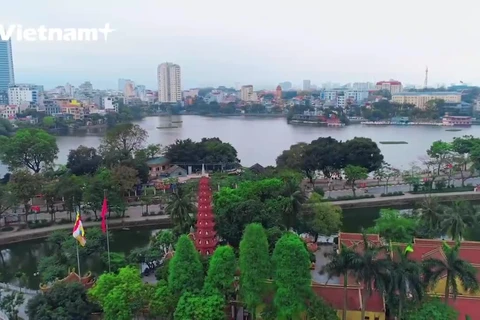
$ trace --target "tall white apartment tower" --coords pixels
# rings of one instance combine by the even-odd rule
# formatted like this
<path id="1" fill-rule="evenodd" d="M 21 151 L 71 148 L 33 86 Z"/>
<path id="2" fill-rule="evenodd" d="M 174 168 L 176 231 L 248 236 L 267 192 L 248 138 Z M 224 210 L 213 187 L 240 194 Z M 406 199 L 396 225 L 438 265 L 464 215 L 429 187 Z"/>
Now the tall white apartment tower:
<path id="1" fill-rule="evenodd" d="M 181 74 L 181 70 L 179 65 L 168 62 L 166 62 L 159 65 L 157 70 L 158 84 L 158 96 L 159 102 L 164 103 L 174 103 L 182 100 Z"/>

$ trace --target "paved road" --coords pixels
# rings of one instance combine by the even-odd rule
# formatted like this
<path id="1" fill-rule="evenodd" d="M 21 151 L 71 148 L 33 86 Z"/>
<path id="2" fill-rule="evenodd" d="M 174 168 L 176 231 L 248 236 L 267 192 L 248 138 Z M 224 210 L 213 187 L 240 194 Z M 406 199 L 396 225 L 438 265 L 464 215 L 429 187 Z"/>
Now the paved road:
<path id="1" fill-rule="evenodd" d="M 353 193 L 351 189 L 347 190 L 343 190 L 325 191 L 325 197 L 331 197 L 335 198 L 340 196 L 353 195 Z M 400 185 L 393 185 L 388 187 L 388 192 L 394 192 L 399 191 L 406 192 L 411 191 L 411 186 L 402 184 Z M 368 194 L 373 194 L 378 195 L 385 192 L 385 186 L 376 186 L 374 187 L 368 187 Z M 475 185 L 480 184 L 480 177 L 473 178 L 465 180 L 465 185 L 470 184 Z M 461 185 L 461 180 L 455 180 L 454 183 L 455 186 L 460 187 Z M 363 189 L 357 189 L 357 195 L 365 193 Z"/>

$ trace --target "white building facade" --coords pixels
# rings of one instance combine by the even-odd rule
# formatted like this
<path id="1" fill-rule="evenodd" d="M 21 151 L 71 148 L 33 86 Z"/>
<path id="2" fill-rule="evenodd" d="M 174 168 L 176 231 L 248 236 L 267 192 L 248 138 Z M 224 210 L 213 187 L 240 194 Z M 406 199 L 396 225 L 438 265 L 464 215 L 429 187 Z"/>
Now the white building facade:
<path id="1" fill-rule="evenodd" d="M 167 62 L 159 65 L 157 70 L 158 86 L 158 99 L 160 103 L 175 103 L 182 100 L 181 72 L 180 66 L 173 63 Z"/>

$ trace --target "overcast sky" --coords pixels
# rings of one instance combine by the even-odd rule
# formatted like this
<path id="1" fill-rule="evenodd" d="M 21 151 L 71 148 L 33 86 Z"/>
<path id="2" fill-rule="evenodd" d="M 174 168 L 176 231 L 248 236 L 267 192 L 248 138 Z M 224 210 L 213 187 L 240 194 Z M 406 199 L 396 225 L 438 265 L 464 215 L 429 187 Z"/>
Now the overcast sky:
<path id="1" fill-rule="evenodd" d="M 337 1 L 315 0 L 279 1 L 263 0 L 222 1 L 212 0 L 85 0 L 79 1 L 57 0 L 18 0 L 5 2 L 0 9 L 0 25 L 21 24 L 24 28 L 44 25 L 50 28 L 101 28 L 108 22 L 115 31 L 104 41 L 76 43 L 56 42 L 13 42 L 16 81 L 43 84 L 48 88 L 68 82 L 77 85 L 89 79 L 96 88 L 116 88 L 118 78 L 129 78 L 152 89 L 156 88 L 156 70 L 158 64 L 169 60 L 182 66 L 183 88 L 220 85 L 233 86 L 237 83 L 269 88 L 283 81 L 290 81 L 299 86 L 304 78 L 318 85 L 328 81 L 340 83 L 397 79 L 405 83 L 423 84 L 425 65 L 429 67 L 429 80 L 430 84 L 465 82 L 480 84 L 480 61 L 478 32 L 480 28 L 480 20 L 471 0 L 446 1 L 420 0 L 385 1 L 373 0 L 351 0 Z"/>

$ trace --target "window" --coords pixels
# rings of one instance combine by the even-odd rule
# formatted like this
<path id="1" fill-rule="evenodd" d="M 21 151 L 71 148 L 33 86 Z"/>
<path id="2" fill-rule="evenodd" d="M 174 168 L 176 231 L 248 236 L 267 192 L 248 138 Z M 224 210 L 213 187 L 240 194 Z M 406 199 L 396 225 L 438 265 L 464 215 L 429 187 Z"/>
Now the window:
<path id="1" fill-rule="evenodd" d="M 381 319 L 377 316 L 375 316 L 374 320 L 379 320 Z"/>
<path id="2" fill-rule="evenodd" d="M 365 320 L 370 320 L 370 317 L 369 316 L 365 316 Z"/>

